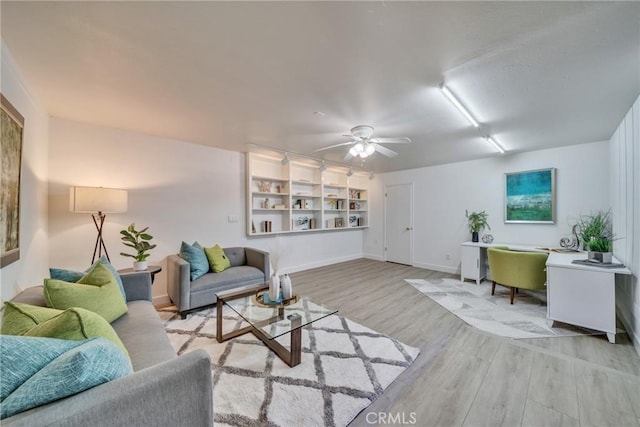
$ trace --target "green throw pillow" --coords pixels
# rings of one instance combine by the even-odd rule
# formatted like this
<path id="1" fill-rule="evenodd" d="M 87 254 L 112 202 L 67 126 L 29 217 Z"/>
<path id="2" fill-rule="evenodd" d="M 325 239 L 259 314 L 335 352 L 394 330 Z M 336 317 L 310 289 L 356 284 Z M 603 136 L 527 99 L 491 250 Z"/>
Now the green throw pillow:
<path id="1" fill-rule="evenodd" d="M 80 307 L 98 313 L 109 322 L 116 320 L 127 312 L 127 306 L 121 293 L 115 278 L 106 266 L 99 262 L 82 278 L 76 284 L 54 279 L 45 279 L 44 296 L 45 300 L 49 306 L 59 309 L 65 309 L 73 307 Z"/>
<path id="2" fill-rule="evenodd" d="M 22 335 L 35 326 L 60 314 L 62 311 L 56 309 L 12 302 L 10 301 L 5 303 L 2 319 L 2 324 L 0 333 L 4 335 Z"/>
<path id="3" fill-rule="evenodd" d="M 7 302 L 4 310 L 2 326 L 2 335 L 21 335 L 26 336 L 55 338 L 73 340 L 82 340 L 94 337 L 105 337 L 121 348 L 124 353 L 128 355 L 127 350 L 110 324 L 101 316 L 91 311 L 80 308 L 70 308 L 63 311 L 54 309 L 13 302 Z"/>
<path id="4" fill-rule="evenodd" d="M 3 400 L 0 410 L 0 418 L 5 418 L 38 406 L 78 393 L 101 384 L 127 375 L 132 373 L 131 364 L 120 350 L 102 337 L 88 340 L 56 357 L 49 363 L 28 378 Z M 5 345 L 4 337 L 0 343 L 2 349 L 3 363 L 10 371 L 12 365 L 23 363 L 25 354 L 13 350 L 23 346 Z M 15 338 L 24 339 L 24 337 L 15 337 L 9 341 L 16 341 Z"/>
<path id="5" fill-rule="evenodd" d="M 123 282 L 119 274 L 106 257 L 104 254 L 84 272 L 58 268 L 49 268 L 51 278 L 68 282 L 78 282 L 88 272 L 94 268 L 96 264 L 100 262 L 106 266 L 112 273 L 116 279 L 123 297 L 126 302 L 126 295 Z"/>
<path id="6" fill-rule="evenodd" d="M 220 246 L 216 244 L 213 248 L 204 248 L 205 253 L 212 271 L 219 273 L 232 266 L 231 265 L 230 261 Z"/>
<path id="7" fill-rule="evenodd" d="M 196 242 L 192 246 L 183 241 L 181 245 L 179 256 L 185 260 L 190 264 L 190 279 L 193 281 L 209 272 L 209 263 L 202 247 Z"/>

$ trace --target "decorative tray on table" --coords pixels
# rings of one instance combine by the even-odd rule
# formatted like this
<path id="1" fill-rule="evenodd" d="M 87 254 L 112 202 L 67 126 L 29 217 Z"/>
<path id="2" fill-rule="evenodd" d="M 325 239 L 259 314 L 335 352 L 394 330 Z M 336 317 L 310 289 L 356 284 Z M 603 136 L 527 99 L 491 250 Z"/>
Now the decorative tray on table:
<path id="1" fill-rule="evenodd" d="M 299 295 L 294 295 L 288 299 L 282 299 L 282 297 L 276 301 L 272 301 L 269 297 L 268 291 L 260 291 L 253 296 L 253 301 L 259 306 L 266 307 L 270 307 L 287 306 L 296 303 L 299 299 Z"/>

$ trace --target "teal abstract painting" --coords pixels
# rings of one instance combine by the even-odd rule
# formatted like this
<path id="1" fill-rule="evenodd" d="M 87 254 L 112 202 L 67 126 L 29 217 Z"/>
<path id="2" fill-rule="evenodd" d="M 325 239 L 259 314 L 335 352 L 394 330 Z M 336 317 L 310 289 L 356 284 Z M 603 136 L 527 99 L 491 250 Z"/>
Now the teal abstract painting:
<path id="1" fill-rule="evenodd" d="M 555 223 L 555 168 L 545 169 L 505 174 L 505 222 L 526 223 Z"/>

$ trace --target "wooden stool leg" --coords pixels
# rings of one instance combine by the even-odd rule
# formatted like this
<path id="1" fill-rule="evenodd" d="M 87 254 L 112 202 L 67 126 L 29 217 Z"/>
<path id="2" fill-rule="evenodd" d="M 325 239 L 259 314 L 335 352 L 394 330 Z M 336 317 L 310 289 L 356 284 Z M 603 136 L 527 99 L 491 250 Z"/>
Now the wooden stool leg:
<path id="1" fill-rule="evenodd" d="M 513 304 L 514 302 L 515 293 L 515 289 L 516 288 L 512 287 L 510 289 L 510 304 Z"/>
<path id="2" fill-rule="evenodd" d="M 496 282 L 494 281 L 492 282 L 492 286 L 491 295 L 493 296 L 495 292 L 495 290 Z"/>

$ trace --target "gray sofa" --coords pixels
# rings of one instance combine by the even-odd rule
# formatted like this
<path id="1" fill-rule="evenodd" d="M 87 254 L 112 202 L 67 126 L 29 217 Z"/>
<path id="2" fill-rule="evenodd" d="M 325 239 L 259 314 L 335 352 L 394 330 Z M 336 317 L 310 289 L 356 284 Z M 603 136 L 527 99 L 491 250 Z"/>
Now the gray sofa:
<path id="1" fill-rule="evenodd" d="M 217 300 L 216 293 L 231 289 L 267 283 L 270 277 L 270 270 L 269 253 L 258 249 L 241 247 L 234 247 L 223 249 L 232 266 L 219 273 L 210 272 L 192 281 L 190 277 L 190 264 L 178 255 L 170 255 L 167 260 L 168 281 L 167 285 L 169 298 L 176 306 L 183 319 L 190 312 L 209 305 L 215 304 Z"/>
<path id="2" fill-rule="evenodd" d="M 131 375 L 114 380 L 69 397 L 18 414 L 2 420 L 3 426 L 160 426 L 213 426 L 213 403 L 210 358 L 204 350 L 198 350 L 178 357 L 172 347 L 165 332 L 160 318 L 151 302 L 151 279 L 148 272 L 121 274 L 127 298 L 128 313 L 111 323 L 129 353 L 134 371 Z M 39 286 L 26 289 L 11 300 L 32 305 L 46 306 L 42 293 L 43 287 Z"/>

